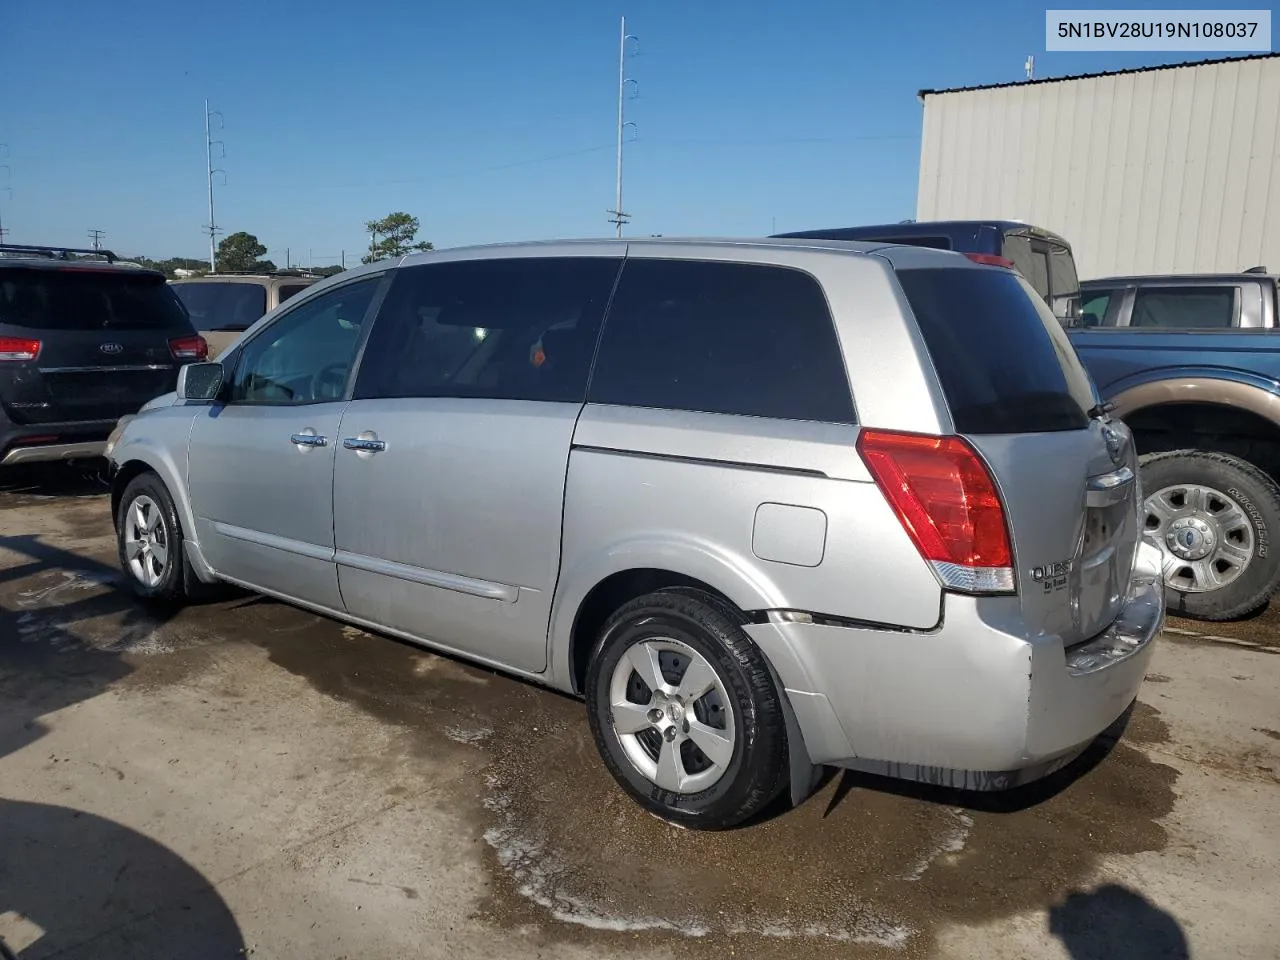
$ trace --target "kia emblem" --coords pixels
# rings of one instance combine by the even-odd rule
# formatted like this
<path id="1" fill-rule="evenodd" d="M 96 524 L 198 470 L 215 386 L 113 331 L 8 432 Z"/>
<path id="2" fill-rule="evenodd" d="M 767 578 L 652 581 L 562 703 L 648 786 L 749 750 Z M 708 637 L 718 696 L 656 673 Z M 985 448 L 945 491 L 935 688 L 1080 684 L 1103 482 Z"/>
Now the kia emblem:
<path id="1" fill-rule="evenodd" d="M 109 355 L 116 355 L 121 353 L 124 349 L 122 344 L 114 342 L 102 343 L 99 348 L 102 353 Z"/>

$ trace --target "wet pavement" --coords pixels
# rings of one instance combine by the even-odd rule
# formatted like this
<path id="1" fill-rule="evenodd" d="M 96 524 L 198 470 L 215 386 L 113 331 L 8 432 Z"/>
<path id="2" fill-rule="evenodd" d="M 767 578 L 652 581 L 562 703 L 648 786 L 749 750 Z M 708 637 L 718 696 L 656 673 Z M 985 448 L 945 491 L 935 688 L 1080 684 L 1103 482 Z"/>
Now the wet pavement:
<path id="1" fill-rule="evenodd" d="M 1280 614 L 1223 626 L 1172 621 L 1130 723 L 1048 781 L 1002 795 L 967 794 L 860 775 L 836 774 L 798 810 L 777 808 L 746 828 L 714 835 L 680 830 L 645 814 L 615 786 L 598 757 L 579 701 L 263 598 L 240 594 L 167 614 L 141 609 L 121 590 L 105 491 L 91 472 L 62 470 L 0 479 L 0 858 L 0 936 L 27 947 L 19 956 L 388 956 L 410 947 L 420 956 L 1064 957 L 1129 956 L 1275 957 L 1275 903 L 1280 901 L 1280 705 Z M 49 836 L 75 848 L 91 883 L 84 898 L 30 893 L 34 875 L 57 871 L 45 853 Z M 177 948 L 162 921 L 183 889 L 186 917 L 206 939 Z M 138 858 L 153 865 L 138 879 L 129 869 Z M 93 825 L 81 842 L 68 824 Z"/>

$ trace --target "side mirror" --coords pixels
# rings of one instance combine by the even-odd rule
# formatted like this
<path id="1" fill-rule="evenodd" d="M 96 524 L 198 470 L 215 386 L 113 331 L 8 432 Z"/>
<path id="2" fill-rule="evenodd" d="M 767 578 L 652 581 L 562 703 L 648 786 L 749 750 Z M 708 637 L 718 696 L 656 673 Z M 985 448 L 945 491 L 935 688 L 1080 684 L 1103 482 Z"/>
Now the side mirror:
<path id="1" fill-rule="evenodd" d="M 220 362 L 212 361 L 187 364 L 180 368 L 176 388 L 178 401 L 210 402 L 216 399 L 222 387 L 224 379 L 224 368 Z"/>

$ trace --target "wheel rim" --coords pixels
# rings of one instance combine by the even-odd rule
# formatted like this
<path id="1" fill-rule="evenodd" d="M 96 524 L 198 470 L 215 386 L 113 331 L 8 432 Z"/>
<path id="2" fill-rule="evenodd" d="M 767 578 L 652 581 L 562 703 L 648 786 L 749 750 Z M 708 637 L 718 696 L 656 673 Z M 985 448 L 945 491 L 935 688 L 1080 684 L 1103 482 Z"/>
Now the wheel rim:
<path id="1" fill-rule="evenodd" d="M 127 510 L 123 527 L 123 537 L 126 561 L 133 576 L 147 587 L 155 587 L 161 582 L 168 567 L 169 539 L 166 525 L 159 506 L 153 499 L 145 495 L 140 495 L 134 499 Z"/>
<path id="2" fill-rule="evenodd" d="M 1240 577 L 1253 561 L 1255 543 L 1253 526 L 1242 506 L 1232 497 L 1213 487 L 1197 484 L 1166 485 L 1145 500 L 1146 531 L 1158 544 L 1163 554 L 1163 573 L 1166 586 L 1183 593 L 1204 593 L 1223 588 Z"/>
<path id="3" fill-rule="evenodd" d="M 628 760 L 641 775 L 659 787 L 672 793 L 691 794 L 710 788 L 724 776 L 733 758 L 736 740 L 731 700 L 723 682 L 709 661 L 690 646 L 673 638 L 655 637 L 636 642 L 628 648 L 612 671 L 609 691 L 612 728 Z"/>

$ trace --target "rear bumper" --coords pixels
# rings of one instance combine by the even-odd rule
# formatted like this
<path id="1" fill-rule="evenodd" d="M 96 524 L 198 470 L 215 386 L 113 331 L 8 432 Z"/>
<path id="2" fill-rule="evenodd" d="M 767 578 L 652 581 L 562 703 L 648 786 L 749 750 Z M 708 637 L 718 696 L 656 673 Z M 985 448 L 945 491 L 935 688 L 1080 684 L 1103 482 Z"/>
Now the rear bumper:
<path id="1" fill-rule="evenodd" d="M 1069 762 L 1127 711 L 1144 680 L 1154 640 L 1164 622 L 1164 596 L 1157 563 L 1152 571 L 1151 545 L 1143 545 L 1144 562 L 1135 573 L 1123 612 L 1103 634 L 1068 650 L 1057 635 L 1026 637 L 1020 630 L 1018 598 L 948 597 L 942 626 L 929 634 L 770 620 L 746 628 L 776 666 L 814 762 L 969 789 L 1006 789 L 1045 775 Z"/>
<path id="2" fill-rule="evenodd" d="M 105 440 L 73 443 L 19 446 L 9 449 L 0 460 L 0 466 L 9 466 L 28 463 L 101 458 L 105 448 Z"/>
<path id="3" fill-rule="evenodd" d="M 103 455 L 105 442 L 115 424 L 115 420 L 69 422 L 32 425 L 10 423 L 5 416 L 0 415 L 0 467 L 29 463 L 97 458 Z"/>

